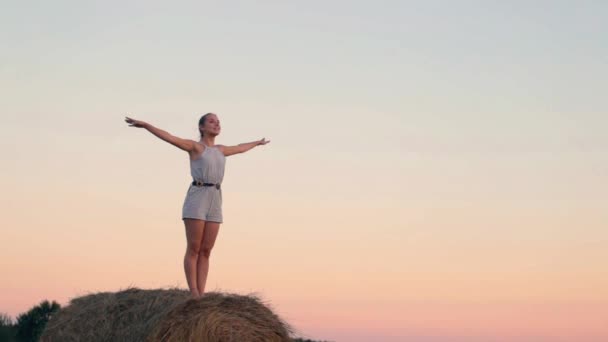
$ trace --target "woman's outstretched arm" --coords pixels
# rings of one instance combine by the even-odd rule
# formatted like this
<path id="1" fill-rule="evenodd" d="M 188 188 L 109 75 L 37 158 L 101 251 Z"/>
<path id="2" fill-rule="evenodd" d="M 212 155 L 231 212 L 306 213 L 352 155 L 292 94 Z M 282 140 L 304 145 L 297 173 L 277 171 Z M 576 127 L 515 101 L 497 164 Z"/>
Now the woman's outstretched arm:
<path id="1" fill-rule="evenodd" d="M 125 120 L 129 125 L 131 127 L 144 128 L 159 138 L 185 151 L 189 152 L 193 150 L 195 144 L 193 140 L 179 138 L 146 122 L 139 120 L 137 120 L 127 117 L 126 116 Z"/>
<path id="2" fill-rule="evenodd" d="M 242 143 L 234 146 L 230 146 L 218 145 L 218 147 L 226 157 L 234 154 L 242 153 L 246 152 L 259 145 L 264 145 L 270 142 L 270 140 L 266 141 L 264 137 L 263 139 L 251 142 L 246 143 Z"/>

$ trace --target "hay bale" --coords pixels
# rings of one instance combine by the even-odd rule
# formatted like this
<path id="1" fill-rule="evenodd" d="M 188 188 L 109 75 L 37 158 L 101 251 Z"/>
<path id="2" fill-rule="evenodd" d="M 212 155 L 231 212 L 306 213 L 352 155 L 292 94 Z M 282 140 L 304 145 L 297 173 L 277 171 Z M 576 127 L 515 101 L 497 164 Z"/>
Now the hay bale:
<path id="1" fill-rule="evenodd" d="M 175 342 L 190 341 L 194 342 L 245 341 L 291 341 L 292 328 L 275 314 L 255 295 L 243 295 L 214 292 L 207 293 L 201 298 L 193 299 L 187 290 L 177 289 L 144 290 L 136 288 L 130 288 L 116 293 L 107 292 L 92 294 L 72 299 L 69 304 L 54 315 L 47 324 L 40 340 L 42 342 L 63 342 L 80 341 L 103 342 L 139 341 L 154 342 Z"/>

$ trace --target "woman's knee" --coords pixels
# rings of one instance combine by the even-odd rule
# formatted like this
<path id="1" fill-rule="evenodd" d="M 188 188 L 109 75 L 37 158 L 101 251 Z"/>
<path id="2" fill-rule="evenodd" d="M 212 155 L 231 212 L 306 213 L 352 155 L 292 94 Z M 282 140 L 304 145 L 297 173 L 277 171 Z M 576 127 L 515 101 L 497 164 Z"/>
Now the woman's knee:
<path id="1" fill-rule="evenodd" d="M 201 248 L 200 243 L 190 242 L 192 243 L 188 243 L 187 248 L 187 254 L 192 257 L 198 256 L 201 252 Z"/>
<path id="2" fill-rule="evenodd" d="M 209 258 L 211 253 L 212 247 L 207 246 L 203 246 L 200 250 L 200 254 L 206 258 Z"/>

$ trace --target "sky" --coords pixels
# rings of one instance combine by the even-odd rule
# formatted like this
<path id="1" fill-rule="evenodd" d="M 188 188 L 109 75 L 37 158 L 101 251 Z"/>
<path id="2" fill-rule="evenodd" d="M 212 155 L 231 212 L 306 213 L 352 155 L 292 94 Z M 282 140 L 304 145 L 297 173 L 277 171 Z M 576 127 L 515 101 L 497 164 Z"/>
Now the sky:
<path id="1" fill-rule="evenodd" d="M 207 290 L 259 294 L 304 337 L 335 341 L 608 341 L 608 105 L 603 95 L 608 87 L 608 2 L 602 1 L 189 1 L 0 1 L 0 14 L 0 188 L 0 311 L 14 317 L 46 299 L 66 305 L 71 298 L 100 291 L 117 291 L 132 286 L 148 289 L 175 286 L 187 289 L 183 267 L 186 238 L 180 212 L 190 179 L 187 153 L 123 122 L 126 115 L 149 123 L 182 138 L 198 139 L 197 121 L 203 113 L 216 112 L 223 125 L 216 143 L 231 145 L 266 138 L 272 143 L 228 158 L 223 186 L 224 221 L 212 252 Z"/>

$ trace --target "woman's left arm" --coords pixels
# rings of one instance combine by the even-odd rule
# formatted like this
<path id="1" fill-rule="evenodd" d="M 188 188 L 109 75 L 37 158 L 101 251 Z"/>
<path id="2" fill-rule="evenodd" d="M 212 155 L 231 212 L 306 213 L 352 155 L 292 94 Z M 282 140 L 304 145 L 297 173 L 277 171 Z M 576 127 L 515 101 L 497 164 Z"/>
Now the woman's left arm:
<path id="1" fill-rule="evenodd" d="M 246 143 L 242 143 L 234 146 L 217 145 L 220 150 L 225 156 L 229 156 L 235 154 L 244 153 L 259 145 L 265 145 L 271 141 L 264 138 L 263 139 L 256 141 Z"/>

